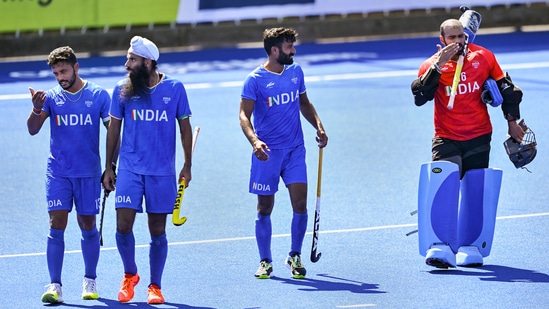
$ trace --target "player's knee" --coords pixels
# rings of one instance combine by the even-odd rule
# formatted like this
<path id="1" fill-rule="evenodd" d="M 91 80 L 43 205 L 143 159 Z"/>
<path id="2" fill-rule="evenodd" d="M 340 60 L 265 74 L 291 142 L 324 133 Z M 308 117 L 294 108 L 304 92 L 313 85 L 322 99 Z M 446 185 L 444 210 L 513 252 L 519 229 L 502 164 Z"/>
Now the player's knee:
<path id="1" fill-rule="evenodd" d="M 293 211 L 299 214 L 303 214 L 307 212 L 307 207 L 306 202 L 304 199 L 303 201 L 299 201 L 294 203 L 293 201 L 292 204 Z"/>
<path id="2" fill-rule="evenodd" d="M 68 220 L 68 211 L 62 210 L 58 211 L 53 211 L 49 212 L 50 229 L 51 228 L 59 230 L 65 230 L 67 226 Z"/>
<path id="3" fill-rule="evenodd" d="M 127 234 L 131 232 L 132 232 L 133 225 L 132 222 L 127 221 L 118 219 L 120 220 L 117 220 L 117 231 L 122 234 Z"/>
<path id="4" fill-rule="evenodd" d="M 131 232 L 132 232 L 132 227 L 130 226 L 122 225 L 118 225 L 117 230 L 120 234 L 127 234 Z"/>
<path id="5" fill-rule="evenodd" d="M 267 195 L 269 196 L 262 195 L 258 195 L 257 210 L 260 215 L 262 215 L 267 216 L 271 214 L 274 206 L 274 195 Z"/>
<path id="6" fill-rule="evenodd" d="M 263 216 L 270 216 L 272 212 L 273 208 L 274 207 L 261 207 L 259 204 L 257 210 L 258 214 L 259 214 Z"/>
<path id="7" fill-rule="evenodd" d="M 80 229 L 90 231 L 88 230 L 92 230 L 95 226 L 96 224 L 95 215 L 87 216 L 78 215 L 77 218 Z"/>

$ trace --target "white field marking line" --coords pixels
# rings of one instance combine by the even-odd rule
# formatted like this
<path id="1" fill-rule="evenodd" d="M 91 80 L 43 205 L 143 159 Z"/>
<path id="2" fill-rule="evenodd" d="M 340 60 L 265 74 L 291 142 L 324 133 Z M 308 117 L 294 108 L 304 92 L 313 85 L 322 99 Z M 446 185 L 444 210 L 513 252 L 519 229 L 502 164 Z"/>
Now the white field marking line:
<path id="1" fill-rule="evenodd" d="M 354 305 L 339 305 L 335 307 L 337 308 L 359 308 L 374 307 L 377 305 L 375 304 L 358 304 Z"/>
<path id="2" fill-rule="evenodd" d="M 344 80 L 361 79 L 384 78 L 412 76 L 417 76 L 417 70 L 398 70 L 396 71 L 384 71 L 378 72 L 356 73 L 338 74 L 328 75 L 308 76 L 304 77 L 306 82 L 314 82 L 331 81 Z M 185 84 L 185 89 L 200 89 L 223 88 L 241 87 L 243 81 L 224 81 L 226 82 L 208 83 L 193 83 Z M 530 62 L 532 63 L 509 64 L 502 66 L 506 69 L 527 69 L 549 67 L 549 62 Z M 22 99 L 30 99 L 30 93 L 24 94 L 14 94 L 0 95 L 0 101 L 4 101 Z M 112 94 L 113 88 L 106 90 Z"/>
<path id="3" fill-rule="evenodd" d="M 355 232 L 370 231 L 388 229 L 416 227 L 416 223 L 411 224 L 407 224 L 391 225 L 371 227 L 362 228 L 344 229 L 337 230 L 319 231 L 320 234 L 350 233 Z M 167 244 L 170 246 L 189 245 L 198 244 L 215 243 L 250 240 L 255 240 L 255 236 L 248 236 L 244 237 L 224 238 L 217 239 L 178 242 L 173 242 Z M 510 219 L 514 219 L 536 217 L 549 216 L 549 212 L 539 213 L 516 215 L 497 217 L 498 220 Z M 46 254 L 45 252 L 38 252 L 34 253 L 12 254 L 4 255 L 0 255 L 0 258 L 25 257 L 32 256 L 42 256 Z M 272 238 L 290 237 L 292 234 L 277 234 L 272 236 Z M 107 248 L 102 248 L 99 250 L 104 251 L 117 250 L 116 246 Z M 65 252 L 66 254 L 77 253 L 81 253 L 81 250 L 70 250 Z M 143 244 L 141 245 L 136 245 L 135 248 L 148 248 L 150 244 Z M 307 232 L 306 235 L 312 235 L 312 232 Z"/>

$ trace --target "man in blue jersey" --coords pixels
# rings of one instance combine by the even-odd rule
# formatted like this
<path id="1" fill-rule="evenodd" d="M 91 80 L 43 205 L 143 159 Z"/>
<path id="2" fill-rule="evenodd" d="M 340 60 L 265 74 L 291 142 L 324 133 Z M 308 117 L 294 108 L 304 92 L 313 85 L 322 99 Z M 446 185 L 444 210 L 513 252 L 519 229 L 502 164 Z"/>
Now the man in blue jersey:
<path id="1" fill-rule="evenodd" d="M 106 190 L 114 190 L 115 180 L 111 165 L 123 125 L 116 185 L 116 203 L 117 223 L 116 242 L 124 267 L 124 276 L 118 296 L 119 302 L 128 302 L 134 297 L 134 288 L 140 280 L 135 259 L 135 238 L 132 231 L 137 211 L 142 214 L 144 198 L 148 217 L 148 226 L 151 239 L 149 251 L 150 281 L 148 288 L 148 304 L 161 304 L 165 301 L 161 291 L 161 280 L 167 256 L 168 244 L 165 231 L 167 215 L 172 213 L 177 191 L 177 183 L 184 179 L 187 186 L 191 180 L 191 166 L 192 130 L 190 122 L 191 111 L 184 86 L 181 82 L 157 70 L 159 54 L 157 46 L 146 38 L 136 36 L 132 38 L 125 65 L 128 75 L 115 86 L 112 96 L 111 121 L 107 135 L 107 150 L 103 183 Z M 176 151 L 176 124 L 178 124 L 185 162 L 176 179 L 175 157 Z"/>
<path id="2" fill-rule="evenodd" d="M 249 192 L 257 195 L 257 218 L 255 224 L 255 232 L 260 258 L 260 266 L 255 275 L 259 279 L 269 278 L 273 269 L 271 249 L 272 226 L 270 217 L 274 206 L 274 198 L 281 176 L 288 189 L 293 211 L 291 226 L 291 247 L 285 263 L 291 270 L 291 275 L 297 279 L 305 278 L 306 270 L 301 260 L 301 249 L 307 226 L 307 181 L 304 140 L 300 118 L 300 112 L 304 117 L 317 131 L 316 139 L 319 147 L 326 147 L 328 139 L 321 121 L 314 107 L 307 97 L 303 71 L 300 66 L 292 61 L 296 51 L 294 45 L 298 34 L 294 29 L 284 28 L 273 28 L 264 30 L 263 36 L 264 48 L 268 56 L 267 61 L 259 66 L 246 77 L 242 91 L 240 103 L 240 126 L 253 148 L 249 187 Z"/>
<path id="3" fill-rule="evenodd" d="M 72 210 L 74 204 L 77 215 L 77 221 L 82 232 L 81 245 L 85 268 L 82 299 L 97 299 L 98 295 L 95 281 L 100 249 L 100 236 L 96 226 L 96 215 L 99 211 L 101 188 L 100 182 L 101 172 L 101 162 L 99 152 L 101 122 L 107 127 L 110 119 L 108 114 L 111 100 L 107 91 L 94 83 L 82 79 L 78 74 L 79 64 L 73 50 L 69 46 L 55 48 L 47 58 L 47 62 L 56 78 L 59 85 L 47 91 L 29 88 L 32 98 L 33 108 L 27 120 L 28 131 L 32 135 L 39 133 L 46 119 L 50 117 L 50 153 L 47 164 L 46 181 L 46 194 L 50 223 L 46 254 L 50 280 L 47 290 L 42 296 L 42 301 L 46 303 L 63 303 L 61 277 L 65 247 L 64 234 L 68 221 L 68 215 Z"/>

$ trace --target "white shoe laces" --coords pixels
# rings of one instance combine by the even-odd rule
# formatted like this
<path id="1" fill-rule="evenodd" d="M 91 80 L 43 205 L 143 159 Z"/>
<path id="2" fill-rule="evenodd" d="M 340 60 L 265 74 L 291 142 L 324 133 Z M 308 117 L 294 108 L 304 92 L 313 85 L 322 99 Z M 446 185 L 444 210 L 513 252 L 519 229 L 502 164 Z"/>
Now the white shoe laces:
<path id="1" fill-rule="evenodd" d="M 53 293 L 57 295 L 61 295 L 62 294 L 61 290 L 61 286 L 57 283 L 52 283 L 47 285 L 46 284 L 47 289 L 46 293 Z"/>
<path id="2" fill-rule="evenodd" d="M 96 288 L 96 283 L 94 279 L 92 279 L 84 278 L 83 285 L 84 290 L 88 293 L 97 293 Z"/>

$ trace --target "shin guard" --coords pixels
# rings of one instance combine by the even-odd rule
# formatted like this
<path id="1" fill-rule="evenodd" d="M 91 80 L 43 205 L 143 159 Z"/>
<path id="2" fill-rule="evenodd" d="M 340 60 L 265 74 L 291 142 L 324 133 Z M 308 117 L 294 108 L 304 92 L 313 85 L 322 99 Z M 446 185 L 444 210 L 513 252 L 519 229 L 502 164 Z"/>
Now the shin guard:
<path id="1" fill-rule="evenodd" d="M 421 166 L 418 195 L 418 227 L 419 251 L 422 256 L 426 256 L 426 253 L 432 245 L 441 243 L 449 245 L 455 253 L 457 250 L 457 227 L 460 177 L 459 166 L 454 163 L 446 161 L 436 161 L 434 162 L 426 163 Z"/>
<path id="2" fill-rule="evenodd" d="M 464 176 L 461 183 L 461 201 L 458 220 L 458 242 L 459 246 L 476 246 L 483 257 L 487 257 L 490 253 L 494 233 L 497 208 L 502 178 L 502 169 L 484 168 L 486 169 L 476 169 L 467 171 Z"/>

